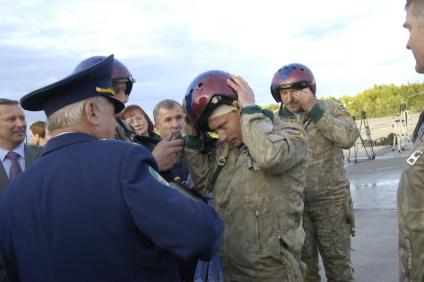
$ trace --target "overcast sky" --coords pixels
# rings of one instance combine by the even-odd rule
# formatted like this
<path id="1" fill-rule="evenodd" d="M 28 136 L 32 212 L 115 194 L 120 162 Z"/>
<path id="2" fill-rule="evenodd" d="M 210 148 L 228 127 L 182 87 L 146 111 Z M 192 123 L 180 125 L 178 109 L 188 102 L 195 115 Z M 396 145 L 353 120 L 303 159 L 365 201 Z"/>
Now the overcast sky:
<path id="1" fill-rule="evenodd" d="M 188 85 L 198 73 L 212 69 L 218 69 L 243 76 L 255 91 L 257 104 L 262 105 L 274 103 L 269 88 L 273 74 L 284 64 L 296 62 L 305 64 L 311 68 L 316 77 L 319 97 L 354 95 L 377 84 L 403 84 L 423 81 L 423 77 L 415 73 L 413 55 L 405 48 L 408 33 L 402 26 L 405 18 L 404 1 L 392 0 L 347 0 L 247 1 L 216 0 L 212 1 L 190 0 L 118 0 L 112 1 L 68 0 L 16 0 L 10 1 L 0 0 L 1 15 L 0 20 L 0 97 L 18 99 L 29 92 L 58 80 L 71 73 L 79 62 L 88 56 L 113 54 L 128 67 L 136 80 L 129 103 L 140 105 L 151 115 L 154 104 L 167 97 L 181 102 Z M 44 116 L 31 114 L 27 115 L 29 122 Z"/>

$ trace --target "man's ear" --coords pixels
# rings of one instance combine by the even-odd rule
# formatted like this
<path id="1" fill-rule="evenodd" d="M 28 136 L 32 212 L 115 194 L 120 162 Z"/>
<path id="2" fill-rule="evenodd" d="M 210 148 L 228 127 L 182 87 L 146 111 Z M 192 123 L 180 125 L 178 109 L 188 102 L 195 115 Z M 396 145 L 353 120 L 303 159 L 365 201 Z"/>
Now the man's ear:
<path id="1" fill-rule="evenodd" d="M 92 102 L 89 102 L 84 104 L 84 115 L 87 120 L 88 121 L 93 124 L 97 124 L 97 118 L 96 120 L 97 114 L 97 109 L 96 105 Z"/>

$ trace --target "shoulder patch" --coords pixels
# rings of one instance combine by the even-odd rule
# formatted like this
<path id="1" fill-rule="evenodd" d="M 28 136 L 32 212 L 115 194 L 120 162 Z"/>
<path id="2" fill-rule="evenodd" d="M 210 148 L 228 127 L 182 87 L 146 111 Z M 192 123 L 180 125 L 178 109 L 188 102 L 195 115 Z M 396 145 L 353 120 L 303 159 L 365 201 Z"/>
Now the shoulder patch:
<path id="1" fill-rule="evenodd" d="M 153 178 L 154 178 L 159 182 L 164 185 L 170 188 L 172 188 L 172 187 L 159 173 L 150 166 L 148 166 L 148 169 Z"/>
<path id="2" fill-rule="evenodd" d="M 350 113 L 345 107 L 341 105 L 338 110 L 340 111 L 342 115 L 352 118 L 354 117 L 350 114 Z"/>
<path id="3" fill-rule="evenodd" d="M 416 150 L 407 158 L 406 162 L 411 166 L 413 166 L 420 157 L 421 157 L 423 153 L 424 152 L 420 150 Z"/>
<path id="4" fill-rule="evenodd" d="M 297 138 L 304 138 L 304 136 L 303 132 L 297 129 L 293 128 L 282 128 L 284 129 L 281 129 L 290 135 Z"/>

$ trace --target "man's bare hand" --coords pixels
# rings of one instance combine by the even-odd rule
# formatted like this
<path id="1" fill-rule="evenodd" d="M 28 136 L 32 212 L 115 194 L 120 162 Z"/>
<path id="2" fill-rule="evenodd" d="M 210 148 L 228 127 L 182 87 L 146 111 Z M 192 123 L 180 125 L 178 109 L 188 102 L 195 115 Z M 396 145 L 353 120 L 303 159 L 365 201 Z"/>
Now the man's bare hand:
<path id="1" fill-rule="evenodd" d="M 302 108 L 305 112 L 309 112 L 316 103 L 317 102 L 316 98 L 311 91 L 309 87 L 308 87 L 294 93 L 294 97 L 299 103 Z"/>
<path id="2" fill-rule="evenodd" d="M 184 140 L 180 139 L 173 140 L 163 140 L 156 145 L 152 153 L 158 165 L 160 171 L 165 171 L 171 169 L 174 165 L 178 163 L 180 159 L 183 152 Z"/>
<path id="3" fill-rule="evenodd" d="M 255 104 L 255 99 L 253 91 L 246 81 L 241 77 L 239 76 L 231 76 L 231 78 L 227 80 L 227 84 L 237 93 L 239 107 L 242 108 L 246 106 L 253 105 Z"/>

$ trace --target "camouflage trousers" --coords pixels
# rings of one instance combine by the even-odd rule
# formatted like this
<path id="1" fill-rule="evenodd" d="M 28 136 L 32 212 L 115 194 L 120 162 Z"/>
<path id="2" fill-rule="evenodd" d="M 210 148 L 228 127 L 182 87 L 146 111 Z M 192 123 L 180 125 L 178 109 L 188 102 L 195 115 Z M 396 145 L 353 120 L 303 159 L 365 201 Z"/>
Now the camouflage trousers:
<path id="1" fill-rule="evenodd" d="M 399 234 L 399 282 L 407 282 L 424 281 L 424 269 L 422 268 L 424 256 L 422 250 L 422 244 L 421 248 L 417 248 L 414 250 L 412 250 L 410 241 L 401 231 Z"/>
<path id="2" fill-rule="evenodd" d="M 350 257 L 351 255 L 351 236 L 352 232 L 351 225 L 353 218 L 353 210 L 346 210 L 346 205 L 340 204 L 329 204 L 327 201 L 324 205 L 305 205 L 303 216 L 303 225 L 306 235 L 301 258 L 307 267 L 306 275 L 304 279 L 305 282 L 321 282 L 319 272 L 319 253 L 323 262 L 328 282 L 342 281 L 344 282 L 353 281 L 353 271 Z"/>

